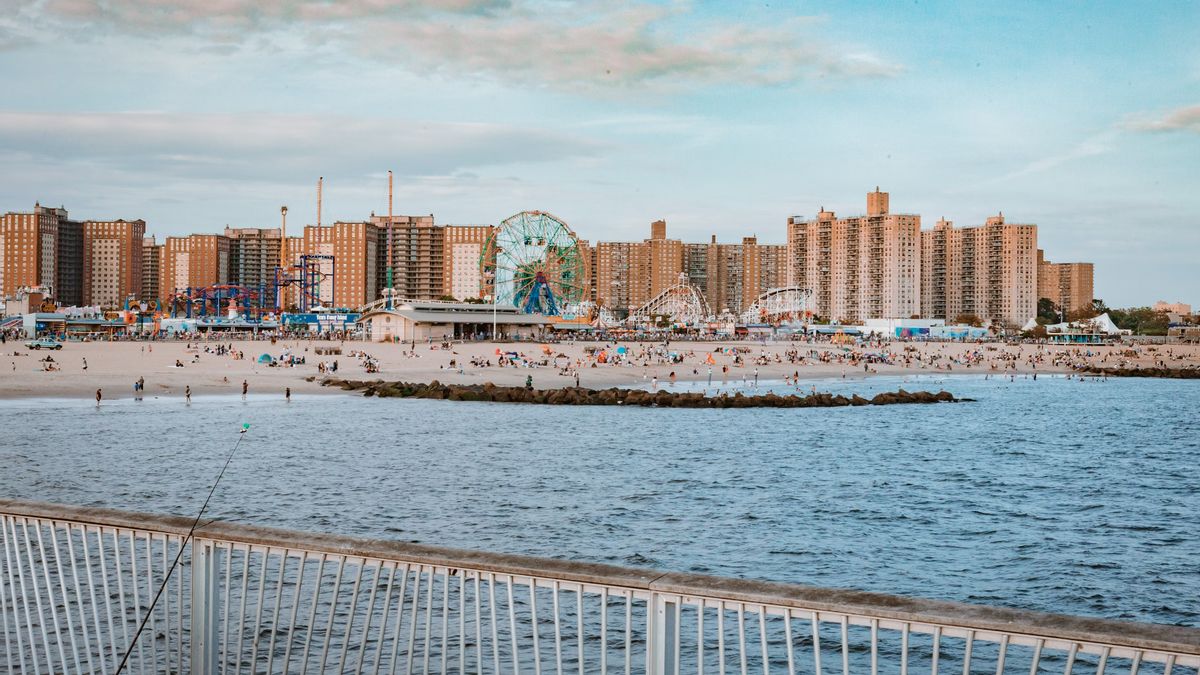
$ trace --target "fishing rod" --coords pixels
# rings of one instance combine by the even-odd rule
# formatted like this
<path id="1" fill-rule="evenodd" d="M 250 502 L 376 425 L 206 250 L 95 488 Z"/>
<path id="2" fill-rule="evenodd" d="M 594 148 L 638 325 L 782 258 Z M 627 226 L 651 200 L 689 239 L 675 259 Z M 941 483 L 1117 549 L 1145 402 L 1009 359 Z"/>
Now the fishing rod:
<path id="1" fill-rule="evenodd" d="M 133 638 L 128 644 L 115 675 L 120 675 L 127 664 L 129 658 L 155 608 L 156 604 L 166 588 L 172 573 L 180 562 L 184 551 L 193 536 L 194 532 L 203 516 L 216 489 L 250 427 L 249 423 L 244 423 L 239 433 L 238 439 L 229 453 L 206 498 L 189 529 L 187 534 L 182 541 L 173 562 L 166 572 L 162 583 L 141 620 Z"/>

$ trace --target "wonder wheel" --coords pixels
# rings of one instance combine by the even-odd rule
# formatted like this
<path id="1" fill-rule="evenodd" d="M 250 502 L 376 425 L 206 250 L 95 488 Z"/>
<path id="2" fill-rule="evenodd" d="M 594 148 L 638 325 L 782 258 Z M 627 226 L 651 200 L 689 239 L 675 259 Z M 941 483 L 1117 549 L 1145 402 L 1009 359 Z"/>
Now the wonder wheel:
<path id="1" fill-rule="evenodd" d="M 514 215 L 501 222 L 484 248 L 481 263 L 485 276 L 492 281 L 496 304 L 513 306 L 524 312 L 555 316 L 567 304 L 580 302 L 585 299 L 584 279 L 585 269 L 582 250 L 572 230 L 559 218 L 541 211 L 526 211 Z"/>

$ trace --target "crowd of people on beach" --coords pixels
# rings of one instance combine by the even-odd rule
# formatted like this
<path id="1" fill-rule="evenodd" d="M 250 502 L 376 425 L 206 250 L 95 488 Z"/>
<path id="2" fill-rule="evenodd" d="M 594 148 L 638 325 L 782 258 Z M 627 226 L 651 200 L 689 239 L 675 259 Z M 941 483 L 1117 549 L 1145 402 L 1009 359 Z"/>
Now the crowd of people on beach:
<path id="1" fill-rule="evenodd" d="M 428 373 L 425 377 L 437 377 L 437 371 L 485 381 L 492 372 L 500 382 L 504 371 L 546 369 L 558 377 L 549 380 L 560 386 L 583 381 L 633 384 L 639 381 L 655 389 L 661 380 L 674 384 L 680 379 L 724 385 L 740 382 L 753 387 L 762 379 L 800 388 L 805 378 L 852 377 L 882 373 L 976 373 L 990 377 L 1037 377 L 1040 372 L 1067 373 L 1085 381 L 1104 380 L 1106 369 L 1200 369 L 1200 353 L 1194 347 L 1132 341 L 1108 345 L 1058 345 L 1026 340 L 931 341 L 812 335 L 777 340 L 751 339 L 703 343 L 670 336 L 654 340 L 578 340 L 574 338 L 517 344 L 482 345 L 470 342 L 429 339 L 382 346 L 369 352 L 358 347 L 366 342 L 331 340 L 327 333 L 286 340 L 279 336 L 256 336 L 273 347 L 255 359 L 256 348 L 211 334 L 169 342 L 168 357 L 178 370 L 209 361 L 254 362 L 235 371 L 239 375 L 262 368 L 288 368 L 323 376 L 341 374 L 338 356 L 344 353 L 355 373 L 374 375 L 390 368 Z M 37 359 L 41 372 L 56 373 L 63 371 L 62 353 Z M 146 340 L 139 350 L 144 358 L 167 346 L 159 341 Z M 189 400 L 193 382 L 185 385 L 175 376 L 170 386 Z M 144 395 L 146 381 L 140 376 L 132 389 L 137 400 Z M 13 351 L 12 371 L 17 371 L 17 357 L 33 354 Z M 216 388 L 235 387 L 227 375 Z M 212 391 L 212 379 L 200 383 L 202 391 Z M 87 357 L 80 361 L 80 372 L 88 374 Z M 427 359 L 426 364 L 403 365 L 409 360 Z"/>

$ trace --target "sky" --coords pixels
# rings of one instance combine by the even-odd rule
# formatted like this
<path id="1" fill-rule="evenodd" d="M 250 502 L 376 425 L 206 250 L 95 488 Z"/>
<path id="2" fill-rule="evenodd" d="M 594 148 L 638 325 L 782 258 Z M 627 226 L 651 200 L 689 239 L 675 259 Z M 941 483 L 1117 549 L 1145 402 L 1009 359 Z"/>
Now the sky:
<path id="1" fill-rule="evenodd" d="M 145 218 L 148 232 L 161 237 L 225 227 L 277 227 L 280 205 L 288 205 L 290 229 L 316 221 L 316 177 L 325 177 L 323 221 L 358 220 L 387 210 L 387 170 L 395 171 L 395 213 L 434 215 L 441 224 L 494 224 L 521 210 L 552 211 L 588 241 L 648 238 L 650 222 L 663 217 L 675 239 L 784 242 L 788 216 L 813 216 L 823 207 L 847 216 L 865 212 L 865 194 L 877 187 L 890 193 L 892 211 L 920 214 L 926 228 L 942 217 L 967 227 L 1001 211 L 1009 222 L 1035 223 L 1048 260 L 1095 262 L 1096 295 L 1112 306 L 1147 305 L 1159 299 L 1200 303 L 1200 39 L 1200 2 L 759 2 L 530 0 L 3 0 L 0 35 L 0 211 L 64 204 L 74 218 Z"/>

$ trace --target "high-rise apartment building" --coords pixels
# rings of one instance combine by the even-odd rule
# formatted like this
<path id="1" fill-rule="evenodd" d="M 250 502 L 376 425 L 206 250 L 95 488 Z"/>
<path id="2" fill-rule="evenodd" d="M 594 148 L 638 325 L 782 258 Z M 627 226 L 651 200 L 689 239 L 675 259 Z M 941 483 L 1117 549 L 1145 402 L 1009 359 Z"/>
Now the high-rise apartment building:
<path id="1" fill-rule="evenodd" d="M 50 290 L 52 295 L 56 292 L 59 279 L 58 264 L 58 250 L 61 222 L 67 220 L 66 209 L 45 207 L 36 203 L 32 212 L 8 212 L 0 220 L 0 293 L 9 297 L 22 288 L 42 287 Z"/>
<path id="2" fill-rule="evenodd" d="M 198 289 L 210 286 L 229 283 L 230 240 L 223 235 L 209 234 L 194 234 L 186 237 L 167 237 L 164 244 L 160 266 L 159 291 L 165 299 L 179 293 L 185 293 L 189 288 Z"/>
<path id="3" fill-rule="evenodd" d="M 444 283 L 445 249 L 445 228 L 435 226 L 434 217 L 430 216 L 391 216 L 391 239 L 393 274 L 393 286 L 396 296 L 405 299 L 437 299 L 446 294 Z M 379 288 L 386 286 L 387 262 L 388 216 L 371 216 L 371 222 L 379 228 L 382 242 L 378 273 L 383 282 Z"/>
<path id="4" fill-rule="evenodd" d="M 84 223 L 68 219 L 65 211 L 61 211 L 62 216 L 58 221 L 58 235 L 56 245 L 56 283 L 53 289 L 55 298 L 61 307 L 80 306 L 85 304 L 84 277 L 85 262 L 84 257 Z"/>
<path id="5" fill-rule="evenodd" d="M 447 225 L 444 229 L 444 254 L 443 287 L 445 293 L 459 300 L 482 297 L 488 292 L 486 281 L 482 273 L 481 257 L 485 250 L 487 242 L 494 232 L 495 228 L 489 225 Z"/>
<path id="6" fill-rule="evenodd" d="M 336 269 L 336 284 L 333 294 L 333 306 L 337 308 L 356 309 L 379 298 L 381 289 L 380 279 L 383 266 L 380 262 L 380 254 L 383 248 L 380 244 L 380 228 L 371 222 L 357 221 L 353 222 L 337 221 L 332 227 L 333 247 Z"/>
<path id="7" fill-rule="evenodd" d="M 643 266 L 634 277 L 641 287 L 635 286 L 639 301 L 635 304 L 640 305 L 654 298 L 667 289 L 678 284 L 680 280 L 680 274 L 684 271 L 683 244 L 679 239 L 668 239 L 666 235 L 667 229 L 665 219 L 651 222 L 651 238 L 644 241 L 642 254 L 636 257 L 637 264 Z"/>
<path id="8" fill-rule="evenodd" d="M 1060 309 L 1068 314 L 1093 307 L 1094 292 L 1094 263 L 1077 262 L 1073 263 L 1053 263 L 1044 259 L 1044 251 L 1037 249 L 1037 298 L 1050 298 Z"/>
<path id="9" fill-rule="evenodd" d="M 145 233 L 145 222 L 141 220 L 129 221 L 118 220 L 114 221 L 87 221 L 83 223 L 83 304 L 109 309 L 122 308 L 128 298 L 140 296 L 142 288 L 143 240 Z"/>
<path id="10" fill-rule="evenodd" d="M 633 302 L 641 297 L 633 295 L 635 287 L 641 286 L 632 278 L 640 266 L 638 262 L 640 244 L 632 242 L 598 242 L 595 246 L 595 261 L 593 274 L 596 292 L 596 302 L 614 312 L 628 312 L 638 307 Z"/>
<path id="11" fill-rule="evenodd" d="M 326 225 L 305 225 L 299 250 L 295 252 L 295 262 L 299 264 L 303 262 L 303 256 L 322 256 L 312 260 L 312 271 L 320 277 L 311 281 L 309 287 L 302 290 L 296 284 L 291 287 L 292 292 L 289 304 L 297 307 L 300 303 L 300 293 L 307 295 L 305 304 L 311 307 L 322 305 L 332 306 L 336 285 L 337 268 L 334 258 L 334 227 Z M 293 253 L 289 247 L 289 255 Z"/>
<path id="12" fill-rule="evenodd" d="M 719 244 L 714 235 L 708 244 L 688 243 L 666 237 L 666 221 L 659 220 L 651 224 L 651 238 L 640 242 L 601 242 L 596 245 L 591 268 L 596 300 L 615 310 L 634 310 L 684 279 L 701 293 L 714 313 L 739 314 L 766 290 L 784 285 L 786 278 L 786 246 L 758 244 L 756 237 L 745 237 L 740 244 Z"/>
<path id="13" fill-rule="evenodd" d="M 712 312 L 718 315 L 740 314 L 744 290 L 744 267 L 745 259 L 743 245 L 718 243 L 713 236 L 707 253 L 708 271 L 705 297 Z"/>
<path id="14" fill-rule="evenodd" d="M 950 221 L 939 220 L 934 229 L 921 233 L 922 316 L 953 321 L 961 315 L 972 315 L 986 322 L 997 322 L 1019 327 L 1036 315 L 1038 285 L 1036 225 L 1006 223 L 1002 214 L 987 219 L 983 226 L 956 229 Z"/>
<path id="15" fill-rule="evenodd" d="M 787 228 L 787 284 L 812 290 L 815 315 L 840 322 L 854 322 L 875 318 L 907 318 L 918 313 L 920 300 L 920 216 L 913 214 L 892 214 L 889 209 L 889 194 L 876 188 L 867 198 L 867 215 L 840 219 L 823 207 L 815 219 L 808 220 L 798 216 L 789 218 Z"/>
<path id="16" fill-rule="evenodd" d="M 275 268 L 281 264 L 281 248 L 282 244 L 280 228 L 236 228 L 226 227 L 223 236 L 229 240 L 229 268 L 228 275 L 229 283 L 245 286 L 255 290 L 262 289 L 269 293 L 275 282 Z"/>
<path id="17" fill-rule="evenodd" d="M 782 245 L 759 244 L 756 237 L 745 237 L 742 242 L 742 268 L 743 282 L 737 310 L 739 314 L 753 304 L 766 291 L 786 285 L 787 271 L 787 247 Z"/>
<path id="18" fill-rule="evenodd" d="M 161 301 L 160 285 L 161 264 L 163 252 L 163 245 L 157 244 L 154 236 L 142 238 L 142 282 L 140 300 L 147 302 Z"/>

